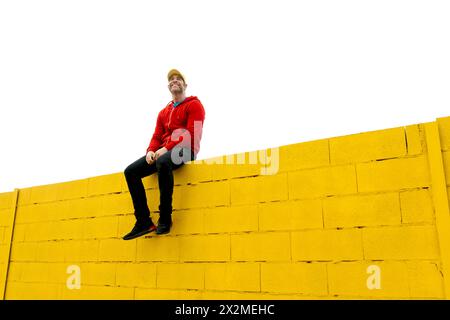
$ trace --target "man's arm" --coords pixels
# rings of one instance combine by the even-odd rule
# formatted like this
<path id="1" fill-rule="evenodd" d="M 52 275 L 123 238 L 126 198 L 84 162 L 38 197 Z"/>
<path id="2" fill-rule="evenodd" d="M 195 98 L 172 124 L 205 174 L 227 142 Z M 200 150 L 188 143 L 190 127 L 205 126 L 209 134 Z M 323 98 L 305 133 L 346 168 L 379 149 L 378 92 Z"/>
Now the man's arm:
<path id="1" fill-rule="evenodd" d="M 164 128 L 161 115 L 161 111 L 158 115 L 155 130 L 151 140 L 147 149 L 147 153 L 150 151 L 154 152 L 159 149 L 162 144 L 162 136 L 164 132 Z"/>
<path id="2" fill-rule="evenodd" d="M 171 139 L 165 146 L 167 150 L 171 150 L 175 145 L 182 146 L 193 146 L 194 143 L 199 144 L 200 140 L 202 127 L 203 123 L 205 116 L 205 112 L 203 107 L 200 101 L 194 101 L 189 107 L 188 111 L 187 109 L 188 115 L 187 125 L 186 127 L 187 131 L 181 134 L 176 141 Z M 196 134 L 200 136 L 196 139 L 194 139 L 194 126 L 195 122 L 200 122 L 202 125 L 200 126 L 197 125 L 197 130 Z"/>

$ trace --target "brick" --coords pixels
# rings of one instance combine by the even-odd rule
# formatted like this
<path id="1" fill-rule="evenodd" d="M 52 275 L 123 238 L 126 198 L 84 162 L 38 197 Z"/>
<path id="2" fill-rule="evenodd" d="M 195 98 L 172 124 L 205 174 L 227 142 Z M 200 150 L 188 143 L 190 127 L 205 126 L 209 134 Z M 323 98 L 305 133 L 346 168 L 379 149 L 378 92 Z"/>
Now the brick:
<path id="1" fill-rule="evenodd" d="M 178 237 L 179 247 L 180 261 L 230 261 L 230 239 L 229 235 L 195 235 L 193 236 L 182 236 Z"/>
<path id="2" fill-rule="evenodd" d="M 239 232 L 246 231 L 258 231 L 258 220 L 257 205 L 253 206 L 220 207 L 219 207 L 206 211 L 205 216 L 205 229 L 207 233 Z"/>
<path id="3" fill-rule="evenodd" d="M 258 205 L 259 219 L 259 230 L 262 231 L 285 230 L 296 230 L 322 228 L 323 226 L 322 211 L 322 200 L 302 200 L 300 201 L 290 201 L 267 203 Z"/>
<path id="4" fill-rule="evenodd" d="M 92 240 L 83 240 L 79 242 L 81 243 L 80 247 L 80 253 L 79 257 L 80 257 L 79 261 L 95 261 L 99 260 L 100 241 Z"/>
<path id="5" fill-rule="evenodd" d="M 411 298 L 427 298 L 444 299 L 444 280 L 438 262 L 426 261 L 407 261 L 408 276 Z"/>
<path id="6" fill-rule="evenodd" d="M 3 227 L 0 227 L 0 244 L 2 244 L 6 242 L 5 239 L 5 229 L 7 228 Z"/>
<path id="7" fill-rule="evenodd" d="M 5 259 L 8 254 L 10 249 L 9 248 L 9 243 L 2 243 L 4 244 L 0 244 L 0 258 L 1 258 Z M 2 263 L 1 259 L 0 262 L 1 263 Z"/>
<path id="8" fill-rule="evenodd" d="M 106 240 L 100 240 L 99 247 L 99 261 L 135 261 L 136 255 L 136 241 L 125 241 L 121 239 L 108 239 Z"/>
<path id="9" fill-rule="evenodd" d="M 178 237 L 169 236 L 165 236 L 161 237 L 152 236 L 152 237 L 139 238 L 137 241 L 137 261 L 179 261 L 179 242 Z"/>
<path id="10" fill-rule="evenodd" d="M 400 203 L 398 193 L 385 193 L 383 194 L 361 195 L 337 197 L 331 197 L 324 199 L 324 218 L 325 228 L 345 227 L 366 226 L 397 225 L 401 223 Z"/>
<path id="11" fill-rule="evenodd" d="M 22 275 L 21 280 L 25 282 L 38 282 L 47 283 L 49 282 L 49 278 L 48 263 L 27 263 L 22 265 Z"/>
<path id="12" fill-rule="evenodd" d="M 260 291 L 260 268 L 258 263 L 209 263 L 205 265 L 205 289 L 210 290 L 224 290 L 247 291 Z"/>
<path id="13" fill-rule="evenodd" d="M 407 267 L 405 262 L 397 262 L 393 261 L 385 262 L 359 262 L 343 262 L 328 265 L 328 274 L 330 295 L 345 296 L 387 298 L 409 298 L 409 293 Z M 369 290 L 368 283 L 376 274 L 372 270 L 367 268 L 372 265 L 379 267 L 380 285 L 380 289 L 373 288 Z"/>
<path id="14" fill-rule="evenodd" d="M 213 173 L 212 166 L 205 163 L 201 160 L 196 161 L 190 161 L 178 169 L 174 171 L 174 183 L 178 185 L 184 185 L 194 183 L 204 182 L 208 182 L 213 180 Z"/>
<path id="15" fill-rule="evenodd" d="M 36 260 L 43 262 L 63 262 L 65 256 L 63 243 L 60 241 L 45 241 L 43 242 L 38 242 L 37 247 Z"/>
<path id="16" fill-rule="evenodd" d="M 130 287 L 151 288 L 156 288 L 156 264 L 152 263 L 121 263 L 116 265 L 116 284 L 120 286 Z"/>
<path id="17" fill-rule="evenodd" d="M 49 203 L 41 203 L 29 206 L 19 207 L 17 211 L 16 218 L 17 222 L 21 223 L 24 222 L 43 222 L 61 219 L 65 218 L 60 216 L 64 214 L 62 207 L 63 202 L 51 202 Z"/>
<path id="18" fill-rule="evenodd" d="M 178 209 L 183 209 L 205 207 L 211 207 L 225 205 L 230 205 L 230 188 L 229 181 L 221 181 L 219 182 L 201 183 L 196 185 L 180 186 L 174 188 L 173 201 L 173 208 Z M 205 195 L 209 195 L 206 198 Z"/>
<path id="19" fill-rule="evenodd" d="M 450 150 L 450 117 L 443 117 L 441 118 L 437 118 L 437 120 L 439 131 L 440 141 L 442 150 Z"/>
<path id="20" fill-rule="evenodd" d="M 356 193 L 357 189 L 356 182 L 356 176 L 355 167 L 352 165 L 329 167 L 304 170 L 288 173 L 289 199 L 309 198 L 323 196 Z"/>
<path id="21" fill-rule="evenodd" d="M 13 204 L 13 200 L 14 192 L 8 192 L 4 193 L 0 193 L 0 209 L 6 209 L 11 208 Z"/>
<path id="22" fill-rule="evenodd" d="M 31 210 L 30 209 L 31 206 L 23 206 L 21 207 L 17 207 L 16 211 L 15 222 L 17 224 L 26 223 L 28 222 Z M 0 225 L 4 225 L 5 226 L 10 224 L 9 220 L 9 209 L 0 209 Z"/>
<path id="23" fill-rule="evenodd" d="M 50 221 L 59 220 L 67 218 L 66 213 L 69 210 L 65 207 L 67 203 L 63 201 L 59 201 L 57 202 L 43 203 L 31 206 L 33 216 L 32 220 L 37 222 L 40 221 Z"/>
<path id="24" fill-rule="evenodd" d="M 10 241 L 15 239 L 13 239 L 13 238 L 16 231 L 15 231 L 17 227 L 18 226 L 14 227 L 14 232 L 12 232 L 12 227 L 0 227 L 0 230 L 3 230 L 3 237 L 2 236 L 2 231 L 0 231 L 0 244 L 2 244 L 9 245 Z M 20 233 L 20 230 L 19 231 Z"/>
<path id="25" fill-rule="evenodd" d="M 114 193 L 120 193 L 122 190 L 122 185 L 125 178 L 124 173 L 120 171 L 120 173 L 111 174 L 93 177 L 88 179 L 88 189 L 87 194 L 88 196 L 105 194 Z"/>
<path id="26" fill-rule="evenodd" d="M 327 274 L 326 265 L 319 263 L 261 263 L 261 292 L 288 293 L 295 293 L 315 295 L 327 295 Z"/>
<path id="27" fill-rule="evenodd" d="M 204 289 L 204 264 L 197 264 L 191 263 L 187 264 L 169 263 L 162 263 L 157 265 L 157 287 L 167 289 Z"/>
<path id="28" fill-rule="evenodd" d="M 262 233 L 256 233 L 231 235 L 231 259 L 234 261 L 288 261 L 291 259 L 290 254 L 290 238 L 288 232 L 266 232 Z"/>
<path id="29" fill-rule="evenodd" d="M 70 200 L 54 202 L 45 204 L 43 204 L 45 209 L 47 210 L 47 215 L 48 219 L 52 221 L 56 221 L 66 219 L 70 219 L 82 217 L 86 216 L 85 210 L 86 212 L 86 205 L 90 201 L 87 199 L 73 199 L 75 200 Z M 83 205 L 80 205 L 82 201 Z"/>
<path id="30" fill-rule="evenodd" d="M 45 284 L 56 283 L 54 276 L 50 271 L 50 267 L 52 263 L 43 262 L 35 263 L 31 263 L 30 262 L 22 264 L 21 281 L 31 283 L 38 283 Z"/>
<path id="31" fill-rule="evenodd" d="M 31 187 L 29 188 L 24 188 L 19 190 L 19 193 L 17 203 L 18 206 L 22 206 L 31 204 L 31 193 L 32 189 Z"/>
<path id="32" fill-rule="evenodd" d="M 100 240 L 70 240 L 63 242 L 64 250 L 64 260 L 67 262 L 85 262 L 98 261 L 99 255 L 99 248 Z"/>
<path id="33" fill-rule="evenodd" d="M 48 240 L 59 240 L 68 239 L 67 237 L 68 235 L 66 231 L 66 226 L 68 226 L 67 221 L 63 220 L 65 221 L 59 221 L 43 222 L 48 226 L 47 230 L 48 234 Z M 33 224 L 28 224 L 27 227 L 27 234 L 29 234 L 28 230 L 32 229 Z M 80 231 L 83 232 L 83 230 Z"/>
<path id="34" fill-rule="evenodd" d="M 425 156 L 419 156 L 421 157 L 388 160 L 359 164 L 357 164 L 358 192 L 364 192 L 383 191 L 404 189 L 408 188 L 425 187 L 430 185 L 430 180 L 427 160 Z"/>
<path id="35" fill-rule="evenodd" d="M 66 240 L 68 241 L 63 241 L 62 243 L 64 250 L 64 261 L 69 262 L 78 262 L 82 261 L 80 257 L 81 248 L 81 244 L 82 240 Z M 97 255 L 98 253 L 98 245 L 97 247 Z"/>
<path id="36" fill-rule="evenodd" d="M 54 300 L 59 298 L 60 291 L 58 284 L 32 283 L 16 282 L 8 283 L 6 294 L 6 300 Z"/>
<path id="37" fill-rule="evenodd" d="M 99 285 L 103 286 L 108 285 L 112 286 L 115 285 L 116 271 L 116 265 L 111 263 L 83 263 L 80 267 L 81 281 L 81 285 Z"/>
<path id="38" fill-rule="evenodd" d="M 54 185 L 54 188 L 56 188 L 56 200 L 62 200 L 80 198 L 87 196 L 88 179 L 83 179 L 79 180 L 72 181 L 59 183 Z"/>
<path id="39" fill-rule="evenodd" d="M 104 198 L 100 197 L 89 197 L 91 198 L 75 199 L 61 202 L 61 216 L 67 219 L 81 218 L 88 217 L 94 217 L 99 216 L 103 214 L 102 206 L 103 204 L 101 200 Z"/>
<path id="40" fill-rule="evenodd" d="M 406 145 L 404 128 L 400 127 L 391 129 L 368 132 L 333 138 L 329 139 L 330 147 L 330 158 L 331 164 L 353 163 L 381 159 L 400 157 L 406 155 Z"/>
<path id="41" fill-rule="evenodd" d="M 8 226 L 10 223 L 11 209 L 0 209 L 0 226 Z M 16 214 L 17 216 L 17 213 Z"/>
<path id="42" fill-rule="evenodd" d="M 25 239 L 25 234 L 27 231 L 27 225 L 21 224 L 16 224 L 14 228 L 13 241 L 16 242 L 23 242 Z M 6 239 L 6 234 L 5 232 L 4 240 L 5 242 L 9 240 Z"/>
<path id="43" fill-rule="evenodd" d="M 450 151 L 446 151 L 448 152 L 442 152 L 443 161 L 445 177 L 447 186 L 450 186 Z"/>
<path id="44" fill-rule="evenodd" d="M 65 263 L 47 263 L 47 269 L 49 277 L 48 278 L 48 283 L 57 284 L 63 284 L 65 287 L 68 277 L 71 275 L 67 272 L 68 270 L 69 265 Z"/>
<path id="45" fill-rule="evenodd" d="M 113 238 L 117 237 L 118 229 L 118 219 L 117 215 L 112 217 L 103 217 L 88 219 L 84 220 L 84 239 L 94 239 L 109 238 Z"/>
<path id="46" fill-rule="evenodd" d="M 57 200 L 57 194 L 58 190 L 55 184 L 50 184 L 52 185 L 44 185 L 40 186 L 32 187 L 30 199 L 30 202 L 33 204 L 44 202 L 55 201 Z"/>
<path id="47" fill-rule="evenodd" d="M 261 175 L 266 176 L 276 175 L 281 173 L 280 170 L 280 147 L 271 147 L 273 148 L 268 148 L 264 150 L 262 150 L 263 152 L 263 157 L 260 158 L 264 160 L 264 162 L 260 163 L 265 166 L 260 168 L 260 173 Z"/>
<path id="48" fill-rule="evenodd" d="M 439 257 L 436 231 L 434 227 L 428 226 L 405 226 L 401 227 L 393 227 L 371 228 L 364 229 L 363 232 L 364 257 L 367 259 L 379 260 L 392 259 L 438 259 Z"/>
<path id="49" fill-rule="evenodd" d="M 260 198 L 258 188 L 258 177 L 250 177 L 252 178 L 233 179 L 230 183 L 231 202 L 233 205 L 252 204 L 258 202 Z"/>
<path id="50" fill-rule="evenodd" d="M 48 213 L 43 204 L 34 204 L 34 205 L 22 207 L 18 208 L 16 214 L 16 220 L 21 223 L 24 222 L 36 223 L 39 222 L 47 221 L 49 220 Z"/>
<path id="51" fill-rule="evenodd" d="M 152 174 L 152 175 L 145 177 L 142 180 L 144 187 L 146 190 L 149 189 L 158 189 L 158 178 L 157 174 Z M 129 192 L 129 190 L 125 179 L 125 182 L 122 188 L 124 192 Z"/>
<path id="52" fill-rule="evenodd" d="M 293 171 L 302 169 L 326 166 L 330 164 L 329 155 L 329 143 L 327 138 L 322 140 L 319 140 L 281 146 L 279 149 L 279 172 Z"/>
<path id="53" fill-rule="evenodd" d="M 306 261 L 357 260 L 361 260 L 363 257 L 363 253 L 361 239 L 361 230 L 357 229 L 347 229 L 343 230 L 316 230 L 308 231 L 292 232 L 292 261 Z"/>
<path id="54" fill-rule="evenodd" d="M 15 241 L 12 245 L 11 250 L 11 261 L 36 261 L 37 251 L 37 244 L 36 242 L 22 243 L 15 243 Z"/>
<path id="55" fill-rule="evenodd" d="M 36 241 L 49 240 L 48 238 L 49 232 L 49 223 L 45 222 L 39 222 L 41 223 L 36 223 L 30 224 L 27 230 L 30 231 L 25 234 L 25 241 L 29 242 Z"/>
<path id="56" fill-rule="evenodd" d="M 24 263 L 10 262 L 9 266 L 8 275 L 8 282 L 14 282 L 21 281 L 22 275 L 22 271 L 24 267 L 27 263 Z M 2 266 L 5 267 L 5 265 Z"/>
<path id="57" fill-rule="evenodd" d="M 159 189 L 148 189 L 150 190 L 146 190 L 146 192 L 147 204 L 151 212 L 159 211 L 160 194 Z M 175 201 L 174 199 L 173 208 L 174 210 L 178 209 L 178 207 L 174 205 Z M 174 190 L 178 190 L 179 187 L 175 187 Z M 134 213 L 134 209 L 129 212 Z"/>
<path id="58" fill-rule="evenodd" d="M 264 176 L 249 178 L 231 180 L 231 202 L 233 205 L 250 204 L 257 202 L 263 202 L 281 200 L 286 200 L 288 197 L 287 178 L 287 174 L 280 174 L 278 175 Z"/>
<path id="59" fill-rule="evenodd" d="M 191 209 L 189 210 L 179 210 L 175 211 L 172 215 L 173 226 L 171 230 L 171 234 L 177 235 L 188 234 L 197 234 L 204 233 L 205 227 L 205 213 L 208 212 L 208 209 Z"/>
<path id="60" fill-rule="evenodd" d="M 265 154 L 264 150 L 257 150 L 255 151 L 225 155 L 201 160 L 202 163 L 210 168 L 213 180 L 218 180 L 247 177 L 260 175 L 264 171 L 264 158 Z"/>
<path id="61" fill-rule="evenodd" d="M 406 191 L 400 193 L 400 199 L 402 215 L 402 223 L 423 223 L 421 222 L 432 223 L 434 220 L 434 214 L 433 205 L 430 192 L 428 189 L 419 189 L 421 190 Z"/>
<path id="62" fill-rule="evenodd" d="M 84 235 L 85 224 L 85 220 L 83 219 L 77 219 L 73 220 L 69 220 L 61 221 L 60 226 L 61 227 L 60 231 L 64 232 L 64 239 L 75 239 L 75 240 L 79 239 L 83 239 Z"/>
<path id="63" fill-rule="evenodd" d="M 133 203 L 131 197 L 129 193 L 122 193 L 120 194 L 115 194 L 107 195 L 100 197 L 99 201 L 101 201 L 102 211 L 101 210 L 102 215 L 114 215 L 123 214 L 134 213 Z"/>
<path id="64" fill-rule="evenodd" d="M 414 125 L 410 125 L 405 127 L 407 146 L 408 151 L 408 155 L 417 155 L 423 153 L 423 149 L 424 149 L 423 145 L 425 144 L 424 129 L 422 124 L 418 124 Z"/>

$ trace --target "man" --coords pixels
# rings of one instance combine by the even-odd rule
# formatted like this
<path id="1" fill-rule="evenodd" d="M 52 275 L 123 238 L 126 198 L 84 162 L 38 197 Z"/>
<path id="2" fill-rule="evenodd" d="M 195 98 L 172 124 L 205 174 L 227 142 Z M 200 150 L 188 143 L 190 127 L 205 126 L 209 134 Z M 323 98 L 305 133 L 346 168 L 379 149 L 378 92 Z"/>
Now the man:
<path id="1" fill-rule="evenodd" d="M 194 96 L 186 97 L 185 92 L 187 85 L 184 77 L 177 69 L 171 69 L 168 74 L 168 87 L 173 99 L 167 106 L 160 111 L 157 118 L 156 127 L 145 156 L 140 158 L 126 168 L 124 172 L 135 211 L 136 223 L 133 229 L 122 239 L 131 240 L 156 230 L 156 234 L 164 234 L 169 232 L 172 224 L 172 198 L 174 181 L 173 172 L 187 162 L 195 159 L 199 151 L 205 112 L 200 100 Z M 160 217 L 156 228 L 151 219 L 142 178 L 148 176 L 157 172 L 160 195 Z"/>

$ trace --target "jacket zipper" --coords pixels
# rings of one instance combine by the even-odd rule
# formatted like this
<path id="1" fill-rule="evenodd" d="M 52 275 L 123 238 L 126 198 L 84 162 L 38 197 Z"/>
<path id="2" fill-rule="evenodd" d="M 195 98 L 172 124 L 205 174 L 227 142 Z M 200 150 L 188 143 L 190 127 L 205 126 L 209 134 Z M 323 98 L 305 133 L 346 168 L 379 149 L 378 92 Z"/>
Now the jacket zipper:
<path id="1" fill-rule="evenodd" d="M 170 128 L 171 117 L 172 115 L 174 109 L 175 109 L 172 105 L 172 109 L 169 117 L 168 128 L 169 130 Z"/>

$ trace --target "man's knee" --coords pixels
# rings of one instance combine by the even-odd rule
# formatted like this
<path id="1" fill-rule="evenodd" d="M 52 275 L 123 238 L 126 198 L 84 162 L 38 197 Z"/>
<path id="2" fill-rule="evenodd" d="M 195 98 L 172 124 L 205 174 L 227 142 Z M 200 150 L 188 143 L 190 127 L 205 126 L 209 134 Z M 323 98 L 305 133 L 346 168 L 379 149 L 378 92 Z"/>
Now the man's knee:
<path id="1" fill-rule="evenodd" d="M 131 163 L 133 164 L 128 165 L 124 171 L 125 176 L 128 177 L 139 175 L 138 172 L 138 167 L 134 164 L 136 163 Z"/>
<path id="2" fill-rule="evenodd" d="M 131 176 L 133 174 L 133 170 L 130 164 L 129 167 L 128 165 L 124 171 L 124 175 L 127 176 Z"/>
<path id="3" fill-rule="evenodd" d="M 169 152 L 160 157 L 156 160 L 156 167 L 158 171 L 163 170 L 169 170 L 173 167 L 172 166 L 170 154 Z"/>

